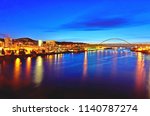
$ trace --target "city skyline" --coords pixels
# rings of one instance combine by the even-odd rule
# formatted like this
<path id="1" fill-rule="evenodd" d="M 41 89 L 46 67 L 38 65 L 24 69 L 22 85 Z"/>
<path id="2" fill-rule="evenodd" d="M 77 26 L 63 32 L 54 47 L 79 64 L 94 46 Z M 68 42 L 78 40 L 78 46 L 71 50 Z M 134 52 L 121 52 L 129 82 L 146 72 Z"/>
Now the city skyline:
<path id="1" fill-rule="evenodd" d="M 9 34 L 12 38 L 29 37 L 34 39 L 51 40 L 61 41 L 96 42 L 100 42 L 106 39 L 113 38 L 121 38 L 126 40 L 130 42 L 148 42 L 150 37 L 149 33 L 150 25 L 150 17 L 149 15 L 150 11 L 149 4 L 150 2 L 146 0 L 140 0 L 132 1 L 128 0 L 124 1 L 120 0 L 89 0 L 85 1 L 77 0 L 57 0 L 53 1 L 49 0 L 44 1 L 40 0 L 36 1 L 36 0 L 25 1 L 25 0 L 19 1 L 21 0 L 1 0 L 0 5 L 0 13 L 1 17 L 0 22 L 1 27 L 0 29 L 0 33 L 5 34 Z"/>

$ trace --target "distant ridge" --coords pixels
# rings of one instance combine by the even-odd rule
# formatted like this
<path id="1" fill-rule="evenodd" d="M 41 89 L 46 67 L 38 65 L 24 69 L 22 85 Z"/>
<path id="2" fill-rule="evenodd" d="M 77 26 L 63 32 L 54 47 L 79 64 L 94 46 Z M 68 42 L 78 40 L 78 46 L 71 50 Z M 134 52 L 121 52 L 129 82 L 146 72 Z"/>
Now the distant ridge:
<path id="1" fill-rule="evenodd" d="M 14 41 L 23 42 L 39 42 L 36 40 L 34 40 L 30 38 L 16 38 L 18 39 L 13 39 Z"/>
<path id="2" fill-rule="evenodd" d="M 24 42 L 22 43 L 31 42 L 38 43 L 38 40 L 36 40 L 26 37 L 21 38 L 13 39 L 13 42 Z M 56 44 L 61 45 L 74 44 L 86 44 L 88 43 L 78 42 L 68 42 L 64 41 L 62 42 L 56 41 Z M 0 38 L 0 41 L 4 41 L 4 39 L 2 38 Z M 42 41 L 45 43 L 46 43 L 46 41 Z"/>
<path id="3" fill-rule="evenodd" d="M 38 42 L 38 40 L 34 40 L 30 38 L 26 38 L 28 37 L 24 38 L 18 38 L 13 40 L 16 42 Z M 62 42 L 56 41 L 56 44 L 61 45 L 74 44 L 85 44 L 87 43 L 77 42 L 68 42 L 64 41 Z M 42 41 L 45 43 L 47 41 Z"/>
<path id="4" fill-rule="evenodd" d="M 63 41 L 65 42 L 60 42 L 56 41 L 57 44 L 61 45 L 74 44 L 85 44 L 87 43 L 77 42 L 67 42 Z"/>
<path id="5" fill-rule="evenodd" d="M 2 38 L 0 38 L 0 41 L 3 41 L 4 43 L 4 39 Z"/>

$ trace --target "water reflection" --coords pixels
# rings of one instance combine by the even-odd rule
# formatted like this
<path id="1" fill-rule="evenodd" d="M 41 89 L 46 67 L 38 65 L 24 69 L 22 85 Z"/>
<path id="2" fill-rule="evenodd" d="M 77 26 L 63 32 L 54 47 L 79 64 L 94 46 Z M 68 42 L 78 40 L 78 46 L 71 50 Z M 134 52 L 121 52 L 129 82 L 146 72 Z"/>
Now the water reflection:
<path id="1" fill-rule="evenodd" d="M 3 65 L 2 67 L 3 64 L 1 64 L 5 61 L 1 61 L 3 62 L 0 62 L 0 75 L 2 75 L 2 71 L 3 73 L 2 69 Z M 0 76 L 0 77 L 1 77 L 2 76 Z"/>
<path id="2" fill-rule="evenodd" d="M 55 60 L 55 64 L 60 64 L 58 63 L 62 62 L 62 60 L 63 54 L 55 54 L 54 59 Z"/>
<path id="3" fill-rule="evenodd" d="M 150 65 L 149 65 L 148 70 L 147 76 L 148 74 L 147 80 L 147 84 L 146 82 L 147 86 L 147 95 L 149 99 L 150 97 Z M 145 60 L 147 60 L 146 64 L 147 62 L 149 64 L 149 62 L 147 61 L 150 61 L 150 55 L 146 55 L 145 58 Z"/>
<path id="4" fill-rule="evenodd" d="M 113 61 L 112 68 L 112 76 L 115 77 L 117 70 L 117 59 L 118 61 L 117 57 L 118 53 L 115 51 L 117 50 L 113 51 L 113 56 L 112 63 Z"/>
<path id="5" fill-rule="evenodd" d="M 53 64 L 54 68 L 53 66 L 54 72 L 58 72 L 56 73 L 55 74 L 56 77 L 60 77 L 60 75 L 63 70 L 61 69 L 63 64 L 62 65 L 62 60 L 63 54 L 55 54 L 54 57 L 54 66 Z"/>
<path id="6" fill-rule="evenodd" d="M 57 63 L 57 54 L 54 55 L 54 61 L 56 65 Z"/>
<path id="7" fill-rule="evenodd" d="M 145 96 L 150 97 L 150 61 L 148 57 L 147 58 L 141 53 L 127 52 L 119 50 L 118 51 L 112 50 L 103 50 L 105 51 L 92 52 L 88 52 L 77 54 L 64 54 L 64 56 L 61 54 L 51 55 L 46 57 L 42 57 L 32 58 L 28 57 L 27 59 L 20 59 L 18 58 L 14 60 L 5 60 L 0 63 L 0 92 L 0 97 L 4 96 L 9 97 L 14 96 L 23 98 L 29 95 L 33 96 L 34 99 L 40 96 L 51 98 L 72 98 L 69 96 L 73 96 L 73 98 L 145 98 Z M 125 73 L 128 78 L 123 78 Z M 133 69 L 130 72 L 131 67 Z M 39 86 L 43 84 L 45 86 Z M 81 96 L 81 91 L 83 93 Z"/>
<path id="8" fill-rule="evenodd" d="M 0 87 L 6 84 L 4 84 L 4 83 L 8 76 L 9 77 L 11 75 L 9 71 L 7 70 L 9 70 L 8 67 L 9 63 L 4 60 L 4 62 L 3 60 L 0 64 Z"/>
<path id="9" fill-rule="evenodd" d="M 1 72 L 2 68 L 1 70 L 2 64 L 0 64 L 0 76 L 2 72 L 2 70 Z"/>
<path id="10" fill-rule="evenodd" d="M 15 61 L 14 70 L 14 80 L 17 82 L 19 79 L 21 72 L 21 61 L 18 57 Z"/>
<path id="11" fill-rule="evenodd" d="M 148 91 L 148 98 L 150 98 L 150 66 L 149 68 L 148 79 L 148 83 L 147 87 Z"/>
<path id="12" fill-rule="evenodd" d="M 26 61 L 26 77 L 29 78 L 30 77 L 31 69 L 31 57 L 28 57 Z"/>
<path id="13" fill-rule="evenodd" d="M 83 77 L 86 77 L 87 75 L 88 62 L 88 52 L 86 52 L 84 53 L 84 57 L 83 70 Z"/>
<path id="14" fill-rule="evenodd" d="M 2 61 L 0 65 L 0 74 L 3 74 L 6 70 L 5 71 L 6 68 L 6 64 L 7 66 L 6 61 Z"/>
<path id="15" fill-rule="evenodd" d="M 48 60 L 50 64 L 53 63 L 54 55 L 51 55 L 47 56 Z"/>
<path id="16" fill-rule="evenodd" d="M 2 79 L 3 79 L 3 74 L 2 76 L 3 73 L 3 69 L 2 71 L 3 67 L 3 64 L 2 63 L 4 62 L 0 63 L 0 84 Z"/>
<path id="17" fill-rule="evenodd" d="M 12 83 L 14 87 L 14 89 L 17 89 L 19 87 L 20 83 L 20 79 L 21 75 L 20 77 L 21 71 L 21 65 L 22 63 L 20 58 L 18 58 L 15 60 L 14 67 L 14 78 Z"/>
<path id="18" fill-rule="evenodd" d="M 39 86 L 41 83 L 43 79 L 43 67 L 44 69 L 43 64 L 43 60 L 41 56 L 38 56 L 36 60 L 36 63 L 34 73 L 35 74 L 34 77 L 34 83 L 37 85 L 35 86 Z"/>
<path id="19" fill-rule="evenodd" d="M 137 58 L 136 73 L 136 78 L 135 76 L 136 80 L 136 92 L 138 97 L 141 97 L 143 94 L 144 83 L 145 75 L 145 65 L 143 55 L 142 53 L 138 52 L 137 54 Z"/>

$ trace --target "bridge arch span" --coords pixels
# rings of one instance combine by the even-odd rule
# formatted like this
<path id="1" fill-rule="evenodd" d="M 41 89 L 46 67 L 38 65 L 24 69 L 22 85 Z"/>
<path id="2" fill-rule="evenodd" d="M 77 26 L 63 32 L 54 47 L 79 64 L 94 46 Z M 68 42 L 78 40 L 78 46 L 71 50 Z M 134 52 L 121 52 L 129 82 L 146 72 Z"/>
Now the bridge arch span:
<path id="1" fill-rule="evenodd" d="M 131 45 L 132 44 L 127 41 L 123 39 L 117 38 L 110 38 L 112 39 L 107 39 L 101 42 L 100 44 L 102 44 L 108 41 L 115 40 L 123 41 L 124 42 Z"/>

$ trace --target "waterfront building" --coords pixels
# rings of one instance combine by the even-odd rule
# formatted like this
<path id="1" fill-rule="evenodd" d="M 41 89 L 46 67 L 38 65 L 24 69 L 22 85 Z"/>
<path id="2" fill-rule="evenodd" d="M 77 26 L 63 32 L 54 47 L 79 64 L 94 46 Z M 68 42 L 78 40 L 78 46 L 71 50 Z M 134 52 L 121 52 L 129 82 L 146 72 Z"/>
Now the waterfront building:
<path id="1" fill-rule="evenodd" d="M 9 48 L 11 47 L 12 43 L 12 39 L 10 37 L 6 37 L 5 39 L 4 37 L 4 47 Z"/>
<path id="2" fill-rule="evenodd" d="M 46 40 L 45 47 L 49 53 L 50 52 L 55 51 L 55 50 L 57 46 L 57 45 L 56 41 L 52 40 L 48 40 L 47 42 Z"/>
<path id="3" fill-rule="evenodd" d="M 56 46 L 56 41 L 52 40 L 48 40 L 47 42 L 46 40 L 46 45 L 53 47 Z"/>
<path id="4" fill-rule="evenodd" d="M 0 40 L 0 47 L 4 47 L 4 41 Z"/>

